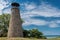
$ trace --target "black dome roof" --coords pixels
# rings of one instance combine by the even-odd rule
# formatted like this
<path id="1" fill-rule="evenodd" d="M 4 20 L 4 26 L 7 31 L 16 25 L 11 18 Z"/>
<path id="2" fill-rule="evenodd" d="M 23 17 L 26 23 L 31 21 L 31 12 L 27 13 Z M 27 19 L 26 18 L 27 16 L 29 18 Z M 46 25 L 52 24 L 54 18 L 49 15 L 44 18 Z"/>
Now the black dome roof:
<path id="1" fill-rule="evenodd" d="M 17 3 L 15 2 L 10 5 L 13 6 L 19 7 L 20 5 Z"/>

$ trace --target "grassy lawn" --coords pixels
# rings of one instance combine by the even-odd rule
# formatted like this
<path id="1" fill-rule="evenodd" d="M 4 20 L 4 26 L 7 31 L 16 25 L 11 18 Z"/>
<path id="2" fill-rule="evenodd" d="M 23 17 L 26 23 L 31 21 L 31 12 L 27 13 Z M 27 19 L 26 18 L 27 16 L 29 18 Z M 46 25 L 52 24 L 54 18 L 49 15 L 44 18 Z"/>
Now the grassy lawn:
<path id="1" fill-rule="evenodd" d="M 56 38 L 48 39 L 41 39 L 29 38 L 11 38 L 1 37 L 0 40 L 60 40 L 60 38 Z"/>

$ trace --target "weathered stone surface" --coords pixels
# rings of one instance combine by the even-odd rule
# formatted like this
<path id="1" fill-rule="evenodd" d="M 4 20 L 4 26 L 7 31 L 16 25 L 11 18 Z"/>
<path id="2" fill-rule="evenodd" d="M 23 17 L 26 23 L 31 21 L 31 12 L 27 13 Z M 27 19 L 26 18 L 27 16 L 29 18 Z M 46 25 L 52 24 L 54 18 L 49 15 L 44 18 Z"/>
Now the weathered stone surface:
<path id="1" fill-rule="evenodd" d="M 12 12 L 10 21 L 9 26 L 8 33 L 8 37 L 23 37 L 22 24 L 20 13 L 20 11 L 18 7 L 16 6 L 17 7 L 12 6 L 11 11 Z"/>

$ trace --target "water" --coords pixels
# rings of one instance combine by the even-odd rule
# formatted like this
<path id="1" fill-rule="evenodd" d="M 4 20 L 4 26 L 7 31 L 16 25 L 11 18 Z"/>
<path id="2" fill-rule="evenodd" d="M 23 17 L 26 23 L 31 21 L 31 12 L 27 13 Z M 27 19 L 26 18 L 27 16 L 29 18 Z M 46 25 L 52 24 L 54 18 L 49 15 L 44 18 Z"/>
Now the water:
<path id="1" fill-rule="evenodd" d="M 55 38 L 60 37 L 60 35 L 44 35 L 48 38 Z"/>

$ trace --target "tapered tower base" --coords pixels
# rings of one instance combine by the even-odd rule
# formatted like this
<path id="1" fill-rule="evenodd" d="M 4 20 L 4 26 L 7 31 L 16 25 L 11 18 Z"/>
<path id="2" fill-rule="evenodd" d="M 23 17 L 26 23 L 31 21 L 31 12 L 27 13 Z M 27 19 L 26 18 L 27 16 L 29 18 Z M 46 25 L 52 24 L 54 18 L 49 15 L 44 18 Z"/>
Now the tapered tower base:
<path id="1" fill-rule="evenodd" d="M 11 12 L 12 12 L 10 21 L 9 26 L 8 33 L 8 37 L 23 37 L 22 24 L 21 18 L 20 15 L 19 4 L 17 3 L 12 3 L 11 6 L 12 4 Z"/>

